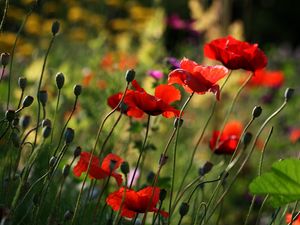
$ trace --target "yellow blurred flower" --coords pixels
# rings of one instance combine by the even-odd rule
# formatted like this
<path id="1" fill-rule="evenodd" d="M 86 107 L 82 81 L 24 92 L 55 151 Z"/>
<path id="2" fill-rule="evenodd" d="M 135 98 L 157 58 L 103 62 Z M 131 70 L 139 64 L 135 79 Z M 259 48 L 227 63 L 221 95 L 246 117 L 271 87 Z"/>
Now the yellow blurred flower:
<path id="1" fill-rule="evenodd" d="M 129 19 L 122 19 L 119 18 L 111 20 L 110 24 L 111 28 L 118 31 L 127 30 L 130 28 L 132 23 L 131 22 Z"/>
<path id="2" fill-rule="evenodd" d="M 25 15 L 27 13 L 24 10 L 13 6 L 10 6 L 8 11 L 7 12 L 7 16 L 8 20 L 19 21 L 21 21 Z"/>
<path id="3" fill-rule="evenodd" d="M 153 9 L 141 6 L 133 6 L 129 8 L 129 13 L 131 18 L 137 20 L 146 20 L 153 15 L 154 11 Z"/>
<path id="4" fill-rule="evenodd" d="M 121 1 L 119 0 L 105 0 L 105 4 L 112 6 L 120 6 L 121 5 Z"/>
<path id="5" fill-rule="evenodd" d="M 68 20 L 70 20 L 72 22 L 84 21 L 88 16 L 88 14 L 82 7 L 78 6 L 73 6 L 75 7 L 71 7 L 68 12 Z"/>
<path id="6" fill-rule="evenodd" d="M 32 55 L 33 50 L 34 52 L 34 46 L 33 48 L 32 44 L 28 43 L 24 43 L 24 44 L 19 45 L 17 49 L 17 54 L 23 56 L 28 56 Z"/>
<path id="7" fill-rule="evenodd" d="M 47 13 L 55 13 L 58 9 L 58 4 L 54 2 L 45 2 L 43 5 L 43 11 Z"/>
<path id="8" fill-rule="evenodd" d="M 96 14 L 90 14 L 90 15 L 84 18 L 86 23 L 91 26 L 96 27 L 98 30 L 103 26 L 104 22 L 102 17 Z"/>
<path id="9" fill-rule="evenodd" d="M 26 24 L 25 25 L 25 31 L 30 34 L 38 35 L 41 34 L 41 29 L 42 25 L 41 22 L 41 18 L 36 14 L 31 14 L 31 16 L 29 16 Z"/>
<path id="10" fill-rule="evenodd" d="M 76 28 L 71 28 L 73 29 L 69 30 L 68 36 L 69 34 L 69 38 L 72 40 L 79 41 L 85 41 L 87 38 L 87 34 L 85 29 L 83 28 L 78 27 Z"/>
<path id="11" fill-rule="evenodd" d="M 11 32 L 3 32 L 5 33 L 1 33 L 0 38 L 0 48 L 2 53 L 4 50 L 5 49 L 8 48 L 10 49 L 13 45 L 15 41 L 16 37 L 16 34 Z M 3 48 L 2 50 L 2 46 L 4 48 L 4 49 Z"/>

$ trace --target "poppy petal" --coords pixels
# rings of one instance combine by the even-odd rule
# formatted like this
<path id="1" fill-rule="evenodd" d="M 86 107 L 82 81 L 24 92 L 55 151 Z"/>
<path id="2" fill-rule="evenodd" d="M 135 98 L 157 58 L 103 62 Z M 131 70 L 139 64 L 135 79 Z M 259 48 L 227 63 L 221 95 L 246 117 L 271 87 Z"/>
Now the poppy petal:
<path id="1" fill-rule="evenodd" d="M 162 99 L 165 103 L 169 104 L 173 102 L 181 99 L 181 96 L 180 91 L 173 86 L 167 85 L 162 84 L 162 85 L 157 86 L 155 89 L 155 96 L 158 98 Z"/>
<path id="2" fill-rule="evenodd" d="M 110 167 L 111 161 L 114 161 L 115 162 L 115 166 L 114 166 L 113 170 L 115 170 L 120 166 L 123 161 L 123 159 L 117 155 L 112 153 L 109 154 L 104 158 L 102 163 L 101 168 L 108 173 L 110 173 L 111 172 Z"/>

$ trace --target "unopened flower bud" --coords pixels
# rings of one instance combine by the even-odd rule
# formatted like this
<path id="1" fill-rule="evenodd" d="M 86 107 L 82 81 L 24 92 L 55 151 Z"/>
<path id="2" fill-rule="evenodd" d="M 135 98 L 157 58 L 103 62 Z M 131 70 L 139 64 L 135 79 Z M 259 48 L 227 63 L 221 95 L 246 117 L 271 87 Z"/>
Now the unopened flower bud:
<path id="1" fill-rule="evenodd" d="M 22 128 L 24 130 L 29 126 L 31 119 L 32 118 L 28 115 L 24 115 L 26 116 L 21 116 L 20 121 L 19 119 L 19 124 Z"/>
<path id="2" fill-rule="evenodd" d="M 20 89 L 24 91 L 27 85 L 27 79 L 24 77 L 19 77 L 18 81 L 18 85 Z"/>
<path id="3" fill-rule="evenodd" d="M 205 163 L 199 170 L 199 174 L 200 176 L 204 176 L 206 174 L 210 172 L 213 167 L 213 164 L 212 163 L 208 161 L 208 162 Z"/>
<path id="4" fill-rule="evenodd" d="M 20 139 L 17 133 L 15 132 L 14 131 L 11 135 L 11 139 L 14 146 L 14 147 L 19 148 L 20 146 Z"/>
<path id="5" fill-rule="evenodd" d="M 74 151 L 73 153 L 73 157 L 76 158 L 79 156 L 80 156 L 81 152 L 81 150 L 82 150 L 80 146 L 77 146 Z"/>
<path id="6" fill-rule="evenodd" d="M 111 160 L 110 159 L 109 168 L 111 172 L 115 169 L 117 162 L 116 160 Z"/>
<path id="7" fill-rule="evenodd" d="M 181 127 L 183 123 L 183 119 L 179 118 L 181 119 L 178 118 L 175 118 L 174 123 L 174 127 L 176 128 L 180 128 Z"/>
<path id="8" fill-rule="evenodd" d="M 44 139 L 45 139 L 49 137 L 51 133 L 51 129 L 52 130 L 50 126 L 45 126 L 44 128 L 43 126 L 42 133 Z"/>
<path id="9" fill-rule="evenodd" d="M 54 36 L 59 32 L 60 24 L 58 21 L 54 21 L 52 25 L 52 30 L 51 28 L 52 32 L 53 36 Z"/>
<path id="10" fill-rule="evenodd" d="M 69 144 L 73 141 L 75 133 L 73 129 L 68 127 L 66 130 L 65 135 L 65 140 L 66 144 Z"/>
<path id="11" fill-rule="evenodd" d="M 164 189 L 162 189 L 160 190 L 159 199 L 161 202 L 164 201 L 165 197 L 166 199 L 167 191 Z"/>
<path id="12" fill-rule="evenodd" d="M 68 221 L 72 219 L 74 214 L 73 211 L 67 210 L 64 215 L 64 221 Z"/>
<path id="13" fill-rule="evenodd" d="M 60 72 L 56 74 L 56 79 L 55 77 L 56 81 L 56 84 L 58 89 L 60 89 L 64 86 L 65 78 L 63 73 Z"/>
<path id="14" fill-rule="evenodd" d="M 74 94 L 75 96 L 79 96 L 81 94 L 82 90 L 82 86 L 80 85 L 75 85 L 73 89 Z"/>
<path id="15" fill-rule="evenodd" d="M 294 93 L 294 89 L 292 88 L 287 88 L 284 95 L 286 103 L 287 102 L 292 98 L 292 97 Z"/>
<path id="16" fill-rule="evenodd" d="M 251 141 L 252 139 L 252 135 L 253 137 L 252 133 L 248 132 L 246 132 L 243 137 L 242 142 L 244 146 L 245 149 Z"/>
<path id="17" fill-rule="evenodd" d="M 129 165 L 127 161 L 123 161 L 120 167 L 121 171 L 124 175 L 127 175 L 129 172 Z"/>
<path id="18" fill-rule="evenodd" d="M 164 155 L 161 155 L 159 162 L 159 166 L 160 164 L 161 166 L 165 164 L 166 164 L 167 160 L 168 160 L 168 156 Z"/>
<path id="19" fill-rule="evenodd" d="M 12 122 L 15 118 L 15 111 L 13 110 L 7 110 L 5 114 L 5 117 L 7 121 Z"/>
<path id="20" fill-rule="evenodd" d="M 185 202 L 183 202 L 180 207 L 179 212 L 181 217 L 183 217 L 188 213 L 189 209 L 189 204 Z"/>
<path id="21" fill-rule="evenodd" d="M 33 103 L 34 99 L 32 96 L 26 96 L 23 101 L 22 104 L 22 108 L 24 108 L 28 107 Z"/>
<path id="22" fill-rule="evenodd" d="M 41 101 L 42 106 L 45 107 L 48 99 L 48 95 L 46 90 L 40 90 L 38 94 L 38 99 L 40 103 Z"/>
<path id="23" fill-rule="evenodd" d="M 71 166 L 67 164 L 65 165 L 64 166 L 62 172 L 63 176 L 66 177 L 69 175 L 70 167 Z"/>
<path id="24" fill-rule="evenodd" d="M 57 157 L 56 156 L 52 156 L 49 161 L 49 167 L 52 168 L 54 167 L 57 161 Z"/>
<path id="25" fill-rule="evenodd" d="M 51 120 L 47 119 L 44 119 L 42 122 L 42 127 L 47 127 L 45 126 L 52 127 L 52 125 Z"/>
<path id="26" fill-rule="evenodd" d="M 4 68 L 9 62 L 10 54 L 8 53 L 1 53 L 1 63 Z"/>
<path id="27" fill-rule="evenodd" d="M 255 106 L 253 109 L 252 114 L 253 118 L 256 118 L 260 116 L 262 112 L 262 108 L 259 106 Z"/>
<path id="28" fill-rule="evenodd" d="M 128 69 L 125 75 L 125 78 L 128 83 L 133 81 L 135 77 L 135 71 L 132 69 L 129 70 Z"/>

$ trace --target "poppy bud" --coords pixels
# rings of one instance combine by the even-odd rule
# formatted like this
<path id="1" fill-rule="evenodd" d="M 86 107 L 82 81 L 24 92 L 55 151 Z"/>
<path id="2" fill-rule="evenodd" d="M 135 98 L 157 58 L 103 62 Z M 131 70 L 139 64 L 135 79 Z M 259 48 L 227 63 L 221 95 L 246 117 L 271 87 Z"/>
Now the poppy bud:
<path id="1" fill-rule="evenodd" d="M 111 172 L 112 171 L 116 168 L 115 167 L 117 162 L 116 160 L 110 160 L 109 166 Z"/>
<path id="2" fill-rule="evenodd" d="M 50 126 L 45 126 L 44 128 L 43 126 L 42 133 L 44 139 L 45 139 L 49 137 L 51 133 L 51 129 L 52 130 Z"/>
<path id="3" fill-rule="evenodd" d="M 189 209 L 189 204 L 185 202 L 183 202 L 180 207 L 179 212 L 181 217 L 183 217 L 188 213 Z"/>
<path id="4" fill-rule="evenodd" d="M 38 101 L 41 102 L 42 106 L 45 107 L 48 99 L 48 95 L 46 90 L 41 90 L 40 92 L 39 90 L 38 97 Z"/>
<path id="5" fill-rule="evenodd" d="M 51 120 L 47 119 L 44 119 L 42 122 L 42 127 L 46 127 L 47 126 L 52 127 L 52 125 Z"/>
<path id="6" fill-rule="evenodd" d="M 4 68 L 9 62 L 10 54 L 8 53 L 1 53 L 1 63 Z"/>
<path id="7" fill-rule="evenodd" d="M 168 160 L 168 156 L 164 155 L 161 155 L 159 162 L 159 166 L 160 164 L 161 166 L 165 164 L 166 164 L 167 160 Z"/>
<path id="8" fill-rule="evenodd" d="M 124 175 L 127 175 L 129 172 L 129 165 L 127 161 L 123 161 L 120 167 L 121 171 Z"/>
<path id="9" fill-rule="evenodd" d="M 253 119 L 254 118 L 256 118 L 260 116 L 262 112 L 262 108 L 259 106 L 255 106 L 252 112 Z"/>
<path id="10" fill-rule="evenodd" d="M 56 74 L 56 79 L 55 77 L 56 81 L 56 84 L 58 89 L 61 89 L 64 85 L 65 80 L 64 75 L 64 74 L 60 72 Z"/>
<path id="11" fill-rule="evenodd" d="M 24 77 L 19 77 L 18 81 L 18 85 L 20 89 L 24 91 L 25 87 L 26 89 L 27 83 L 27 79 Z"/>
<path id="12" fill-rule="evenodd" d="M 74 214 L 73 211 L 67 210 L 64 215 L 64 221 L 68 221 L 72 219 Z"/>
<path id="13" fill-rule="evenodd" d="M 166 198 L 167 191 L 164 189 L 162 189 L 160 190 L 159 199 L 161 202 L 165 200 L 164 199 Z"/>
<path id="14" fill-rule="evenodd" d="M 156 174 L 152 171 L 150 171 L 147 176 L 147 181 L 148 183 L 152 183 L 154 179 L 155 175 Z"/>
<path id="15" fill-rule="evenodd" d="M 12 122 L 14 120 L 15 116 L 15 111 L 13 110 L 7 110 L 5 114 L 5 119 L 6 117 L 7 121 Z"/>
<path id="16" fill-rule="evenodd" d="M 63 176 L 66 178 L 69 174 L 70 169 L 70 165 L 66 164 L 67 165 L 64 165 L 62 172 Z"/>
<path id="17" fill-rule="evenodd" d="M 54 21 L 52 25 L 52 30 L 51 28 L 52 32 L 53 36 L 54 36 L 59 32 L 60 24 L 58 21 Z"/>
<path id="18" fill-rule="evenodd" d="M 179 118 L 181 119 L 178 118 L 175 118 L 174 123 L 174 127 L 176 128 L 180 128 L 181 127 L 183 123 L 183 119 Z"/>
<path id="19" fill-rule="evenodd" d="M 73 141 L 75 133 L 73 129 L 68 127 L 66 130 L 65 135 L 65 140 L 66 144 L 69 144 Z"/>
<path id="20" fill-rule="evenodd" d="M 80 85 L 75 85 L 73 89 L 74 94 L 75 96 L 79 96 L 81 94 L 82 90 L 82 86 Z"/>
<path id="21" fill-rule="evenodd" d="M 29 126 L 31 119 L 32 118 L 28 115 L 24 115 L 26 116 L 21 116 L 20 121 L 19 119 L 19 124 L 22 128 L 24 130 Z"/>
<path id="22" fill-rule="evenodd" d="M 81 150 L 82 150 L 80 146 L 77 146 L 74 151 L 73 153 L 73 157 L 76 158 L 79 156 L 80 156 L 81 152 Z"/>
<path id="23" fill-rule="evenodd" d="M 199 170 L 199 174 L 200 176 L 204 176 L 206 174 L 210 172 L 213 167 L 213 164 L 211 162 L 207 161 Z"/>
<path id="24" fill-rule="evenodd" d="M 122 103 L 121 101 L 120 108 L 121 113 L 126 113 L 126 112 L 128 109 L 127 103 L 126 105 L 123 101 Z"/>
<path id="25" fill-rule="evenodd" d="M 34 99 L 32 96 L 26 96 L 23 101 L 22 104 L 22 108 L 24 108 L 28 107 L 33 103 Z"/>
<path id="26" fill-rule="evenodd" d="M 11 135 L 11 139 L 14 146 L 14 147 L 19 148 L 20 146 L 20 139 L 17 133 L 15 132 L 14 131 Z"/>
<path id="27" fill-rule="evenodd" d="M 52 168 L 54 167 L 57 161 L 57 157 L 56 156 L 52 156 L 49 161 L 49 167 Z"/>
<path id="28" fill-rule="evenodd" d="M 294 89 L 290 88 L 287 88 L 284 95 L 286 103 L 287 102 L 292 98 L 292 97 L 294 93 Z"/>
<path id="29" fill-rule="evenodd" d="M 125 77 L 125 78 L 128 83 L 133 81 L 135 77 L 135 71 L 132 69 L 128 70 L 127 71 Z"/>
<path id="30" fill-rule="evenodd" d="M 252 133 L 248 132 L 246 132 L 243 137 L 242 142 L 244 146 L 245 149 L 251 141 L 252 139 L 252 135 L 253 137 Z"/>

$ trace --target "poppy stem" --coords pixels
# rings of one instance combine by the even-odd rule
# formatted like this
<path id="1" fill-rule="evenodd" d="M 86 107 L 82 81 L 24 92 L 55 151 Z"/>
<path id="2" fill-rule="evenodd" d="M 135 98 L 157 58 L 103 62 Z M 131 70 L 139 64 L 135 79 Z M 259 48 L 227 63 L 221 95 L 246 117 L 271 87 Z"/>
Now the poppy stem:
<path id="1" fill-rule="evenodd" d="M 22 100 L 24 96 L 24 88 L 23 90 L 22 88 L 20 97 L 17 108 L 21 110 L 19 111 L 23 110 L 21 109 L 20 108 L 22 101 Z"/>
<path id="2" fill-rule="evenodd" d="M 121 204 L 116 216 L 113 225 L 119 225 L 120 221 L 121 223 L 122 216 L 121 216 L 123 205 L 125 201 L 126 195 L 127 186 L 128 180 L 127 175 L 125 175 L 124 191 L 124 195 L 123 193 Z"/>
<path id="3" fill-rule="evenodd" d="M 106 121 L 119 107 L 123 101 L 124 99 L 130 83 L 128 81 L 124 92 L 120 101 L 116 107 L 110 112 L 105 116 L 100 126 L 99 127 L 96 138 L 94 146 L 91 152 L 91 156 L 92 154 L 93 156 L 96 149 L 103 127 Z M 80 207 L 80 202 L 85 184 L 91 167 L 92 157 L 90 157 L 90 158 L 85 176 L 82 184 L 81 189 L 77 198 L 77 199 L 74 212 L 71 223 L 71 225 L 73 225 L 76 219 L 77 214 Z M 104 149 L 101 149 L 99 155 L 100 158 L 103 150 Z"/>
<path id="4" fill-rule="evenodd" d="M 136 221 L 138 217 L 139 213 L 137 213 L 135 217 L 133 219 L 131 224 L 134 225 L 135 225 Z"/>
<path id="5" fill-rule="evenodd" d="M 223 199 L 227 194 L 240 173 L 248 161 L 252 154 L 258 139 L 260 135 L 268 123 L 277 115 L 284 109 L 287 103 L 287 100 L 285 99 L 284 103 L 273 113 L 267 118 L 258 131 L 255 137 L 251 147 L 247 155 L 236 173 L 233 178 L 231 182 L 228 186 L 228 187 L 223 193 L 215 205 L 204 224 L 208 224 L 207 223 L 213 214 L 217 207 Z"/>
<path id="6" fill-rule="evenodd" d="M 59 106 L 60 99 L 61 93 L 61 89 L 58 89 L 58 92 L 56 106 L 54 114 L 53 123 L 53 124 L 51 132 L 51 144 L 53 140 L 54 131 L 56 123 L 57 114 Z"/>
<path id="7" fill-rule="evenodd" d="M 260 221 L 260 216 L 262 212 L 263 206 L 264 206 L 266 202 L 269 197 L 269 195 L 266 195 L 266 196 L 263 201 L 261 205 L 257 214 L 257 217 L 255 225 L 258 225 Z"/>
<path id="8" fill-rule="evenodd" d="M 146 132 L 145 136 L 140 152 L 137 162 L 136 166 L 133 173 L 129 187 L 129 189 L 131 189 L 133 184 L 134 179 L 136 175 L 137 170 L 139 166 L 140 161 L 143 153 L 145 149 L 148 136 L 150 124 L 150 117 L 152 116 L 148 115 L 148 117 L 146 127 Z"/>
<path id="9" fill-rule="evenodd" d="M 292 225 L 294 221 L 296 221 L 297 220 L 300 213 L 300 211 L 294 216 L 296 210 L 298 205 L 299 201 L 296 201 L 295 205 L 294 206 L 291 215 L 292 213 L 292 217 L 290 223 L 287 225 Z"/>
<path id="10" fill-rule="evenodd" d="M 1 82 L 4 74 L 5 68 L 5 66 L 3 64 L 2 66 L 1 70 L 2 68 L 0 79 L 0 84 Z"/>

